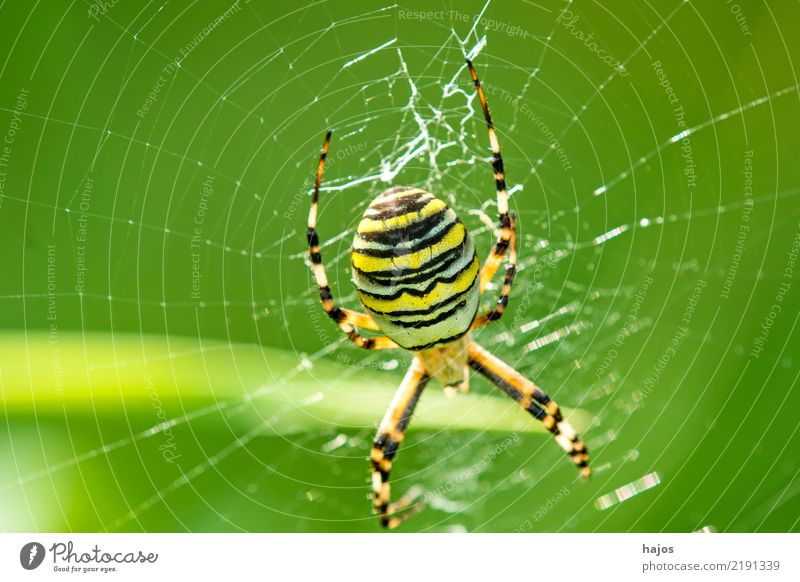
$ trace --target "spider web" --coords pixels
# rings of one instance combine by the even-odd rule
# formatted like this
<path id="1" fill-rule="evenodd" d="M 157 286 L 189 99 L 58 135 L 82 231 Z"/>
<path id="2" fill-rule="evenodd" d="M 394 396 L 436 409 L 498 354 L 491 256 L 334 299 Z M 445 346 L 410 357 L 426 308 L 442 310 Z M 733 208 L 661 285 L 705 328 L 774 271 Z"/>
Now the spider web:
<path id="1" fill-rule="evenodd" d="M 431 508 L 415 519 L 420 530 L 649 530 L 797 528 L 797 522 L 766 521 L 784 506 L 798 503 L 797 464 L 787 459 L 797 432 L 753 435 L 727 422 L 728 416 L 751 417 L 736 404 L 742 395 L 771 402 L 778 420 L 797 402 L 790 346 L 794 328 L 786 300 L 781 330 L 772 332 L 770 368 L 757 355 L 729 372 L 722 364 L 749 358 L 786 269 L 796 225 L 795 196 L 796 175 L 775 146 L 781 120 L 796 119 L 797 81 L 777 17 L 767 8 L 750 11 L 762 28 L 743 55 L 727 58 L 720 49 L 742 30 L 735 14 L 722 7 L 719 22 L 688 2 L 630 6 L 623 20 L 602 7 L 583 12 L 569 3 L 521 4 L 517 15 L 490 2 L 431 10 L 388 4 L 365 8 L 315 3 L 274 14 L 245 2 L 183 13 L 159 1 L 131 13 L 115 5 L 82 30 L 83 39 L 108 41 L 122 76 L 106 60 L 86 70 L 90 96 L 113 78 L 114 103 L 96 119 L 62 105 L 62 94 L 20 110 L 18 96 L 3 92 L 5 118 L 32 127 L 31 150 L 30 179 L 2 192 L 4 219 L 38 223 L 44 214 L 49 230 L 18 229 L 24 247 L 36 239 L 75 243 L 87 180 L 102 162 L 120 171 L 106 203 L 93 191 L 87 217 L 95 253 L 107 246 L 105 278 L 79 293 L 62 282 L 54 293 L 42 275 L 45 255 L 21 260 L 22 285 L 8 287 L 3 299 L 22 316 L 7 316 L 27 343 L 46 318 L 48 301 L 60 305 L 59 331 L 75 330 L 85 345 L 98 330 L 111 334 L 113 352 L 133 332 L 148 363 L 152 332 L 167 338 L 162 357 L 175 370 L 187 358 L 208 367 L 227 342 L 278 347 L 290 353 L 289 366 L 264 384 L 250 380 L 245 360 L 233 355 L 237 394 L 199 403 L 183 395 L 157 424 L 123 412 L 122 430 L 110 430 L 91 405 L 100 444 L 78 434 L 76 420 L 64 413 L 68 444 L 51 445 L 48 417 L 9 431 L 7 451 L 16 476 L 0 486 L 22 509 L 0 513 L 3 528 L 370 530 L 364 457 L 375 429 L 364 422 L 292 427 L 293 414 L 379 369 L 397 383 L 408 355 L 359 352 L 322 319 L 302 244 L 311 175 L 325 126 L 335 129 L 319 211 L 324 258 L 338 302 L 357 308 L 348 272 L 353 227 L 373 197 L 394 184 L 415 184 L 447 199 L 470 229 L 483 258 L 495 239 L 495 203 L 486 129 L 463 58 L 470 55 L 486 88 L 503 150 L 519 230 L 520 266 L 508 311 L 501 322 L 475 335 L 480 343 L 531 377 L 566 408 L 580 408 L 590 420 L 583 429 L 597 474 L 588 485 L 577 484 L 557 446 L 537 434 L 443 426 L 412 429 L 396 463 L 395 492 L 419 482 Z M 203 299 L 175 292 L 171 248 L 203 247 Z M 45 131 L 62 131 L 60 170 L 82 160 L 50 197 L 40 192 L 38 152 L 48 152 Z M 153 470 L 152 449 L 170 430 L 181 443 L 184 458 L 175 474 Z M 264 408 L 254 404 L 311 376 L 319 386 L 298 403 Z M 61 24 L 57 21 L 22 78 L 63 77 L 46 68 Z M 152 107 L 132 125 L 121 112 L 134 110 L 161 76 L 167 77 Z M 113 476 L 115 500 L 92 501 L 94 474 Z M 193 230 L 203 182 L 214 186 L 202 234 Z M 741 466 L 706 457 L 706 450 L 733 445 L 744 451 Z M 744 467 L 780 468 L 780 479 L 753 481 L 741 476 Z M 764 73 L 761 52 L 789 57 L 782 74 Z M 32 42 L 21 25 L 2 68 Z M 611 67 L 583 39 L 590 33 L 615 61 Z M 44 464 L 25 467 L 28 438 Z M 197 350 L 173 348 L 172 338 L 197 338 Z M 195 127 L 180 115 L 185 104 L 199 108 Z M 67 24 L 92 6 L 88 3 L 64 11 Z M 693 58 L 712 49 L 717 59 L 705 67 Z M 748 162 L 755 168 L 752 192 L 744 194 Z M 47 517 L 35 508 L 38 493 L 50 500 Z M 683 36 L 697 28 L 708 36 L 694 45 Z M 159 265 L 151 286 L 145 264 L 154 257 Z M 87 513 L 83 519 L 70 513 L 71 495 Z M 472 389 L 481 396 L 492 390 L 476 378 Z M 498 292 L 499 279 L 483 298 L 487 307 Z M 780 395 L 768 390 L 768 378 L 786 388 Z M 143 474 L 119 466 L 139 459 Z M 743 489 L 749 504 L 729 508 Z M 666 57 L 679 50 L 689 64 Z M 743 243 L 740 225 L 753 219 Z M 281 369 L 265 355 L 267 370 Z"/>

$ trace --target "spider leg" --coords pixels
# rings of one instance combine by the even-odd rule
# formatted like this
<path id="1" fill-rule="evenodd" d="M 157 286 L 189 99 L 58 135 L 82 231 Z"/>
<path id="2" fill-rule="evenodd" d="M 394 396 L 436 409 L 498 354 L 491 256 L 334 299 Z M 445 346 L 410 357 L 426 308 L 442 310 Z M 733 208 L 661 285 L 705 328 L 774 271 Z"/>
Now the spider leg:
<path id="1" fill-rule="evenodd" d="M 510 366 L 502 361 L 474 342 L 471 342 L 469 348 L 469 366 L 482 374 L 543 424 L 553 435 L 558 444 L 566 451 L 580 471 L 582 477 L 587 478 L 591 472 L 588 464 L 588 450 L 573 428 L 563 417 L 558 405 L 534 384 Z"/>
<path id="2" fill-rule="evenodd" d="M 317 168 L 315 186 L 311 206 L 309 212 L 307 236 L 309 248 L 309 254 L 315 279 L 318 286 L 321 303 L 327 315 L 336 322 L 341 330 L 357 345 L 365 349 L 381 349 L 398 348 L 397 343 L 385 336 L 365 338 L 356 332 L 356 327 L 373 330 L 379 329 L 373 319 L 368 315 L 337 306 L 334 301 L 328 281 L 320 250 L 320 244 L 316 228 L 318 208 L 319 191 L 328 150 L 332 131 L 328 130 L 325 137 Z"/>
<path id="3" fill-rule="evenodd" d="M 516 249 L 516 241 L 515 218 L 512 212 L 510 217 L 511 231 L 511 235 L 509 247 L 509 259 L 500 296 L 495 307 L 489 311 L 477 316 L 471 325 L 471 329 L 483 327 L 501 318 L 506 309 L 512 285 L 516 271 L 517 256 Z"/>
<path id="4" fill-rule="evenodd" d="M 482 268 L 480 278 L 480 290 L 482 294 L 498 269 L 506 252 L 510 248 L 510 254 L 501 294 L 494 309 L 476 319 L 473 328 L 483 326 L 500 318 L 505 310 L 516 270 L 517 255 L 516 250 L 515 221 L 513 215 L 509 215 L 508 204 L 509 196 L 506 184 L 504 166 L 500 147 L 486 97 L 471 60 L 465 59 L 476 88 L 486 122 L 493 156 L 492 163 L 496 185 L 500 232 L 494 246 Z"/>
<path id="5" fill-rule="evenodd" d="M 418 493 L 413 488 L 397 502 L 391 503 L 389 476 L 396 452 L 403 440 L 410 420 L 420 396 L 430 379 L 421 362 L 416 356 L 396 393 L 378 429 L 371 452 L 373 503 L 383 527 L 394 528 L 414 514 L 422 509 L 422 503 L 415 503 Z"/>

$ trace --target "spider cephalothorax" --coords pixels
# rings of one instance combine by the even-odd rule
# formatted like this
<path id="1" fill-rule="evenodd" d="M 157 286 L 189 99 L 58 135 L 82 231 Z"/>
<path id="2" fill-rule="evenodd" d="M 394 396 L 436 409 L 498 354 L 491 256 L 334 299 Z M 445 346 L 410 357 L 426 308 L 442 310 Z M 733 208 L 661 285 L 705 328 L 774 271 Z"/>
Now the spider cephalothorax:
<path id="1" fill-rule="evenodd" d="M 317 168 L 317 176 L 308 225 L 309 254 L 324 310 L 355 343 L 364 349 L 409 349 L 415 356 L 379 427 L 371 452 L 373 501 L 383 526 L 393 528 L 422 507 L 410 494 L 392 504 L 388 478 L 395 457 L 421 393 L 432 377 L 454 394 L 453 385 L 467 391 L 469 368 L 479 372 L 545 425 L 586 478 L 589 474 L 588 451 L 554 401 L 524 376 L 470 339 L 470 331 L 495 321 L 504 314 L 516 269 L 515 221 L 509 210 L 502 156 L 485 95 L 471 62 L 467 62 L 486 120 L 493 157 L 500 231 L 497 241 L 482 268 L 479 264 L 471 237 L 457 216 L 443 201 L 416 187 L 395 187 L 384 192 L 371 203 L 358 226 L 352 250 L 353 280 L 366 315 L 335 305 L 322 261 L 316 227 L 320 184 L 332 132 L 327 132 Z M 479 300 L 507 253 L 508 263 L 500 295 L 494 308 L 479 315 Z M 356 328 L 382 332 L 383 336 L 363 337 Z"/>

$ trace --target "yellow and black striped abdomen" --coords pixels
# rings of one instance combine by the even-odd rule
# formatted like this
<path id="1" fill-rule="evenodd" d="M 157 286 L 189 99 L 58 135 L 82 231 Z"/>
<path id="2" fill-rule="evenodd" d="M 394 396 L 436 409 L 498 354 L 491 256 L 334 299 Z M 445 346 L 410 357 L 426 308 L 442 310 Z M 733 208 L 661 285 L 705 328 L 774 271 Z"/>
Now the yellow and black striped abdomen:
<path id="1" fill-rule="evenodd" d="M 479 264 L 471 238 L 453 210 L 432 195 L 419 189 L 401 187 L 388 190 L 376 198 L 366 211 L 358 227 L 352 250 L 353 277 L 361 302 L 385 334 L 401 346 L 411 350 L 421 350 L 456 340 L 468 331 L 477 311 L 479 299 Z"/>

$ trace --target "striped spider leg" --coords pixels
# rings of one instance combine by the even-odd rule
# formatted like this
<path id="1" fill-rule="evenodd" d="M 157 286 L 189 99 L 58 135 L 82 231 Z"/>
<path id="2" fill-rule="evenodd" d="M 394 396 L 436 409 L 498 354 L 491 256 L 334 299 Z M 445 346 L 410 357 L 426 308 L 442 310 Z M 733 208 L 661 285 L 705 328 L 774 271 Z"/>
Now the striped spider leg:
<path id="1" fill-rule="evenodd" d="M 390 349 L 399 347 L 396 343 L 386 336 L 371 337 L 367 338 L 362 336 L 356 331 L 356 327 L 375 331 L 380 330 L 372 318 L 368 315 L 337 306 L 334 301 L 321 255 L 319 238 L 316 229 L 319 193 L 323 172 L 331 138 L 332 130 L 328 130 L 325 137 L 317 168 L 315 186 L 308 219 L 307 237 L 309 248 L 309 255 L 323 308 L 326 313 L 355 344 L 364 349 Z"/>
<path id="2" fill-rule="evenodd" d="M 509 196 L 506 185 L 504 165 L 498 139 L 484 91 L 470 58 L 465 60 L 467 64 L 479 98 L 486 123 L 492 152 L 492 164 L 496 186 L 500 233 L 489 256 L 483 266 L 480 275 L 480 290 L 482 294 L 498 269 L 507 250 L 509 251 L 509 259 L 500 296 L 494 309 L 475 318 L 471 329 L 479 328 L 499 319 L 505 311 L 516 271 L 517 258 L 516 247 L 516 225 L 513 213 L 509 213 Z"/>
<path id="3" fill-rule="evenodd" d="M 516 401 L 551 432 L 560 446 L 568 453 L 579 469 L 583 477 L 589 477 L 588 451 L 570 424 L 564 420 L 558 405 L 530 381 L 510 366 L 491 354 L 475 342 L 471 342 L 468 349 L 469 353 L 468 360 L 469 366 L 480 373 Z M 492 161 L 497 192 L 500 227 L 500 234 L 481 272 L 481 294 L 495 274 L 506 251 L 509 250 L 509 259 L 500 296 L 494 309 L 475 318 L 471 329 L 483 327 L 500 318 L 505 311 L 516 270 L 517 259 L 516 246 L 516 227 L 514 215 L 508 211 L 508 196 L 501 150 L 486 97 L 476 72 L 470 60 L 466 59 L 467 64 L 477 92 L 486 122 L 493 156 Z"/>
<path id="4" fill-rule="evenodd" d="M 591 471 L 588 465 L 588 450 L 569 422 L 565 420 L 558 405 L 546 394 L 533 383 L 513 368 L 476 343 L 472 341 L 469 346 L 469 366 L 482 375 L 508 395 L 540 422 L 551 432 L 557 442 L 571 458 L 579 470 L 582 477 L 588 478 Z"/>
<path id="5" fill-rule="evenodd" d="M 431 378 L 426 372 L 420 359 L 415 357 L 404 379 L 396 393 L 380 425 L 373 443 L 371 454 L 372 474 L 373 504 L 383 527 L 392 529 L 422 509 L 424 505 L 417 500 L 419 490 L 414 486 L 396 502 L 391 503 L 389 476 L 395 454 L 403 440 L 412 415 L 423 390 Z"/>

